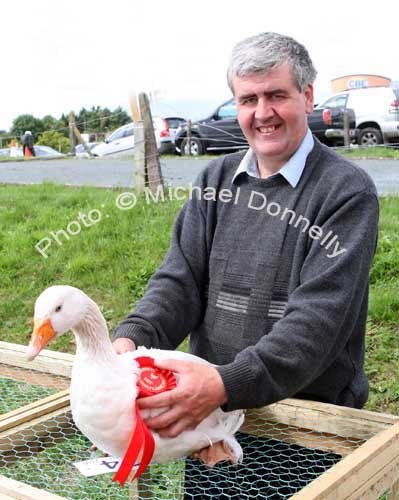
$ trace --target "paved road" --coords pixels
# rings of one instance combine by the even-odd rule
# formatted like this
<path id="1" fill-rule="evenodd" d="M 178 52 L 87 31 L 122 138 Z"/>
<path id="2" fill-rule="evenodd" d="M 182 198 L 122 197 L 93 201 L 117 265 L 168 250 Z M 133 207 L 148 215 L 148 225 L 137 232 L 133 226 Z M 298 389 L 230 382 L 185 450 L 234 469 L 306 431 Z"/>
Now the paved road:
<path id="1" fill-rule="evenodd" d="M 107 159 L 86 159 L 78 160 L 70 159 L 62 160 L 40 160 L 29 162 L 0 162 L 0 183 L 33 184 L 48 181 L 69 185 L 89 185 L 101 187 L 130 187 L 134 185 L 134 160 Z M 376 184 L 380 195 L 389 194 L 399 194 L 399 160 L 356 160 L 356 163 L 369 173 Z M 202 168 L 207 164 L 209 160 L 175 158 L 177 159 L 165 159 L 161 161 L 163 174 L 166 182 L 173 186 L 183 186 L 194 180 Z"/>
<path id="2" fill-rule="evenodd" d="M 101 159 L 82 159 L 36 160 L 29 162 L 0 162 L 0 183 L 32 184 L 41 183 L 47 181 L 69 185 L 89 185 L 101 187 L 130 187 L 134 185 L 134 160 L 110 159 Z M 185 185 L 194 180 L 199 172 L 208 162 L 207 160 L 186 159 L 173 159 L 161 160 L 163 175 L 166 181 L 174 186 Z"/>
<path id="3" fill-rule="evenodd" d="M 399 195 L 399 160 L 357 160 L 356 163 L 366 171 L 371 177 L 375 183 L 379 194 L 380 195 L 394 194 Z"/>

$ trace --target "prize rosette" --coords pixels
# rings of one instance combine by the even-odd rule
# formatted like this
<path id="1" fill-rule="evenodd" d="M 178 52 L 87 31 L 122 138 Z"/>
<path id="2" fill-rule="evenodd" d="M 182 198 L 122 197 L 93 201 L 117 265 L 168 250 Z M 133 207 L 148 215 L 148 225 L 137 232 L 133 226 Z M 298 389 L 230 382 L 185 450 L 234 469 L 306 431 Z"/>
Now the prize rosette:
<path id="1" fill-rule="evenodd" d="M 138 357 L 136 360 L 140 367 L 140 375 L 137 384 L 139 391 L 139 397 L 146 397 L 161 393 L 175 388 L 177 383 L 174 374 L 169 370 L 159 368 L 155 366 L 154 359 L 149 357 Z"/>
<path id="2" fill-rule="evenodd" d="M 123 487 L 131 472 L 141 452 L 140 464 L 132 479 L 137 479 L 147 467 L 151 461 L 154 452 L 155 446 L 154 438 L 141 417 L 137 399 L 135 405 L 135 412 L 136 424 L 127 450 L 119 468 L 112 481 L 119 481 Z M 155 366 L 154 358 L 143 356 L 135 359 L 140 368 L 140 374 L 137 383 L 139 397 L 154 395 L 175 388 L 177 384 L 175 376 L 171 371 L 159 368 Z"/>

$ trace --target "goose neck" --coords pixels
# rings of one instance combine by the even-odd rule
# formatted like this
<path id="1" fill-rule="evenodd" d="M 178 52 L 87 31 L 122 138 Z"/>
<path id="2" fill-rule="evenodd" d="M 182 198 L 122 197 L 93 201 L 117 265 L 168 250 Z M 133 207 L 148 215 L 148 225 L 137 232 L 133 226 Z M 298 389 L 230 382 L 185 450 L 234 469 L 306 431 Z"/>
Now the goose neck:
<path id="1" fill-rule="evenodd" d="M 86 313 L 84 319 L 77 324 L 74 328 L 73 331 L 75 335 L 77 346 L 77 356 L 81 357 L 100 358 L 105 358 L 111 360 L 117 356 L 109 338 L 108 329 L 105 320 L 97 306 L 89 305 Z"/>

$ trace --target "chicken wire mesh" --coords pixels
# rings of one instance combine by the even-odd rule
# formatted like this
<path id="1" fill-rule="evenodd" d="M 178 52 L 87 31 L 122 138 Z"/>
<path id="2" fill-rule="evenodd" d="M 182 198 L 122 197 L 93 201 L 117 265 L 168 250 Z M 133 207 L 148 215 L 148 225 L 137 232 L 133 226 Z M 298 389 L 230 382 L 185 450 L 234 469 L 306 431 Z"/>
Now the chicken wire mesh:
<path id="1" fill-rule="evenodd" d="M 327 426 L 320 422 L 320 415 L 313 416 L 309 413 L 306 419 L 306 428 L 296 425 L 295 416 L 285 419 L 293 421 L 288 424 L 272 420 L 261 410 L 252 412 L 238 437 L 244 451 L 244 462 L 236 466 L 223 462 L 210 469 L 195 460 L 181 460 L 165 465 L 151 465 L 139 480 L 123 487 L 111 482 L 115 470 L 108 474 L 87 478 L 82 475 L 73 464 L 94 457 L 90 448 L 91 444 L 75 427 L 69 410 L 64 408 L 18 427 L 0 433 L 0 475 L 25 483 L 71 500 L 94 500 L 157 499 L 161 500 L 240 499 L 282 499 L 295 498 L 295 494 L 369 440 L 377 432 L 369 424 L 361 425 L 354 431 L 352 422 L 347 428 L 343 425 L 338 433 L 329 433 L 316 430 Z M 399 498 L 392 487 L 384 490 L 376 489 L 362 498 L 388 500 Z M 97 451 L 96 456 L 103 456 Z"/>
<path id="2" fill-rule="evenodd" d="M 68 387 L 70 382 L 68 378 L 56 375 L 9 365 L 0 362 L 0 415 L 4 414 L 41 399 Z"/>

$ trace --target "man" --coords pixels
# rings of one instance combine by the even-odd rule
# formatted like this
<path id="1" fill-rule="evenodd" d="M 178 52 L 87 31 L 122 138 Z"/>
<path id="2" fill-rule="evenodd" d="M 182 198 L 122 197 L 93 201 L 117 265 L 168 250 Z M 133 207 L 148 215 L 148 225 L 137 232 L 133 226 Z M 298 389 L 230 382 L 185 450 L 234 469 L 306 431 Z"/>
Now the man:
<path id="1" fill-rule="evenodd" d="M 263 406 L 288 397 L 297 397 L 361 408 L 368 397 L 368 383 L 363 369 L 368 295 L 368 277 L 377 239 L 378 201 L 374 185 L 364 172 L 314 139 L 307 126 L 307 115 L 313 110 L 313 84 L 316 72 L 306 49 L 291 38 L 273 33 L 263 33 L 242 41 L 233 50 L 228 71 L 228 82 L 236 99 L 239 123 L 250 145 L 248 152 L 231 154 L 214 160 L 199 176 L 195 189 L 176 220 L 168 254 L 150 281 L 146 292 L 135 311 L 119 324 L 114 334 L 114 346 L 119 354 L 140 345 L 174 350 L 190 332 L 190 351 L 216 364 L 216 368 L 175 361 L 159 363 L 160 367 L 178 372 L 181 377 L 177 389 L 140 400 L 141 408 L 171 407 L 168 411 L 146 422 L 162 436 L 174 436 L 195 425 L 219 405 L 228 410 Z"/>
<path id="2" fill-rule="evenodd" d="M 25 132 L 21 138 L 22 147 L 23 151 L 23 155 L 24 157 L 28 157 L 35 156 L 34 145 L 34 139 L 32 134 L 31 131 L 25 131 Z"/>

